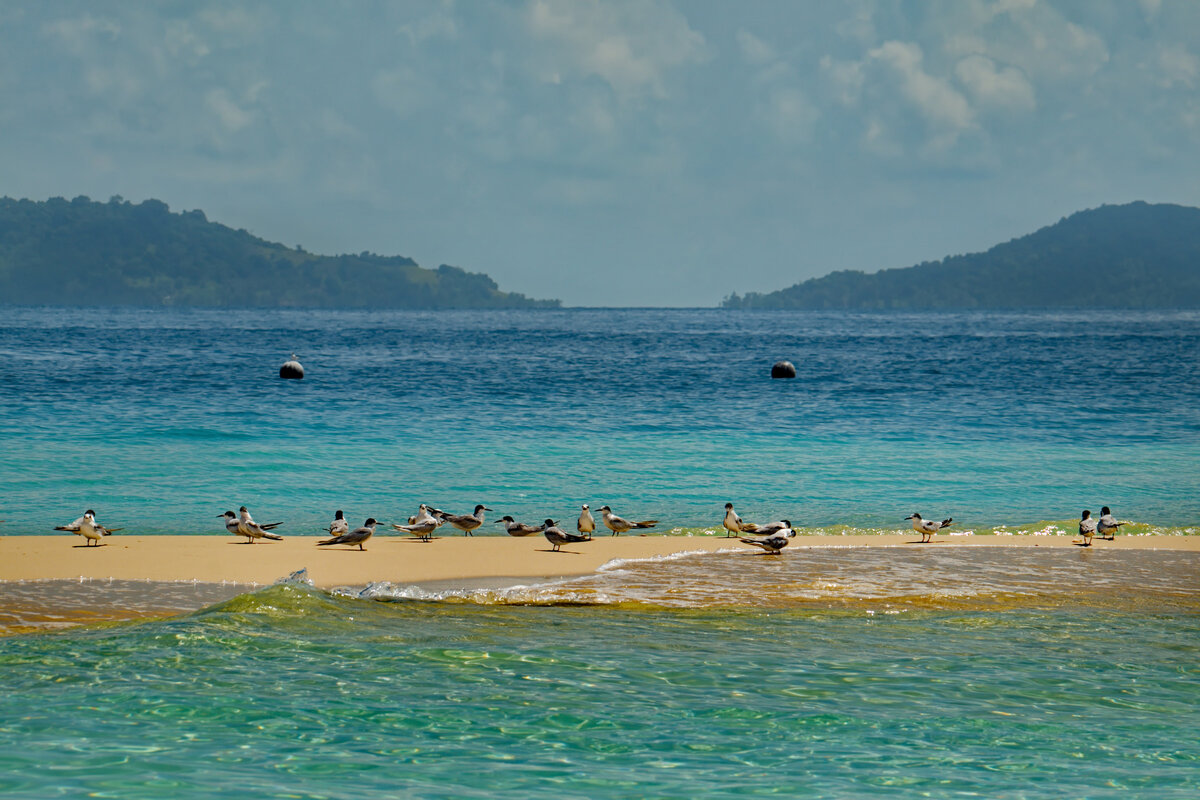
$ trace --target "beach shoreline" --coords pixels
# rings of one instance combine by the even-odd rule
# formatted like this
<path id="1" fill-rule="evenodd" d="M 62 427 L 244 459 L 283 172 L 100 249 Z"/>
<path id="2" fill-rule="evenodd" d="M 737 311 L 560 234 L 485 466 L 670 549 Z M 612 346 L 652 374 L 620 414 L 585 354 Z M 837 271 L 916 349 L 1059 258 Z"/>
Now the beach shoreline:
<path id="1" fill-rule="evenodd" d="M 302 569 L 317 588 L 358 587 L 377 582 L 412 584 L 545 580 L 591 574 L 612 561 L 671 557 L 690 552 L 733 551 L 750 554 L 760 552 L 723 536 L 600 536 L 589 542 L 567 546 L 555 554 L 543 537 L 440 537 L 426 543 L 412 537 L 378 536 L 369 541 L 365 552 L 344 547 L 315 547 L 316 537 L 291 537 L 281 541 L 246 544 L 240 539 L 203 535 L 106 537 L 102 546 L 86 547 L 81 537 L 33 535 L 0 536 L 0 582 L 43 580 L 128 580 L 269 585 Z M 833 536 L 801 534 L 783 551 L 785 556 L 807 548 L 897 547 L 923 549 L 1011 547 L 1077 548 L 1077 537 L 1062 535 L 991 535 L 945 536 L 923 546 L 913 533 Z M 1096 540 L 1089 551 L 1147 549 L 1200 552 L 1200 536 L 1119 536 L 1113 541 Z"/>

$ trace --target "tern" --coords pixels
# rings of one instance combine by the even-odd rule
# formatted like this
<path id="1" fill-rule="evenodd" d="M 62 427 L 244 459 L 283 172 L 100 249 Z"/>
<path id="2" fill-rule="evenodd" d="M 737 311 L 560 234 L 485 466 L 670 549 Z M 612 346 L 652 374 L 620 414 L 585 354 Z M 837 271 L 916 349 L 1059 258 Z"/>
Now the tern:
<path id="1" fill-rule="evenodd" d="M 349 528 L 348 523 L 345 519 L 342 510 L 336 510 L 334 519 L 325 530 L 332 536 L 337 537 L 348 532 Z"/>
<path id="2" fill-rule="evenodd" d="M 510 516 L 505 516 L 494 522 L 499 523 L 503 523 L 506 531 L 510 536 L 521 537 L 544 531 L 545 525 L 537 526 L 517 522 Z"/>
<path id="3" fill-rule="evenodd" d="M 282 536 L 266 533 L 284 524 L 280 522 L 260 524 L 255 522 L 245 506 L 239 507 L 239 520 L 241 524 L 240 530 L 242 535 L 246 535 L 255 539 L 260 538 L 266 538 L 276 540 L 282 540 Z"/>
<path id="4" fill-rule="evenodd" d="M 56 526 L 55 530 L 71 532 L 84 537 L 87 543 L 85 546 L 92 546 L 93 541 L 99 545 L 101 538 L 121 529 L 117 528 L 107 528 L 95 522 L 95 512 L 89 508 L 82 516 L 68 525 L 62 526 Z"/>
<path id="5" fill-rule="evenodd" d="M 953 518 L 948 518 L 939 523 L 933 520 L 924 520 L 919 513 L 914 513 L 904 519 L 908 520 L 912 520 L 912 529 L 922 535 L 921 543 L 929 543 L 933 534 L 942 529 L 948 526 L 953 522 Z"/>
<path id="6" fill-rule="evenodd" d="M 727 538 L 734 534 L 740 534 L 754 531 L 757 526 L 751 523 L 744 522 L 736 512 L 734 506 L 730 501 L 725 504 L 725 516 L 723 522 L 723 526 L 727 531 Z"/>
<path id="7" fill-rule="evenodd" d="M 1083 538 L 1083 547 L 1091 546 L 1091 541 L 1097 530 L 1097 520 L 1091 518 L 1091 514 L 1090 510 L 1083 510 L 1078 528 L 1080 534 Z"/>
<path id="8" fill-rule="evenodd" d="M 1102 508 L 1100 520 L 1098 520 L 1097 529 L 1100 538 L 1110 540 L 1114 540 L 1119 527 L 1125 523 L 1117 521 L 1111 513 L 1110 508 L 1106 506 Z"/>
<path id="9" fill-rule="evenodd" d="M 581 505 L 581 512 L 577 521 L 577 531 L 583 535 L 590 539 L 596 528 L 594 519 L 592 515 L 588 504 Z"/>
<path id="10" fill-rule="evenodd" d="M 790 520 L 783 519 L 776 522 L 769 523 L 762 525 L 751 525 L 743 529 L 746 532 L 761 536 L 768 536 L 773 535 L 781 531 L 791 529 L 792 526 Z"/>
<path id="11" fill-rule="evenodd" d="M 788 543 L 791 538 L 795 536 L 795 532 L 789 526 L 774 533 L 768 536 L 756 538 L 739 537 L 740 542 L 761 547 L 767 554 L 778 555 L 781 551 Z"/>
<path id="12" fill-rule="evenodd" d="M 433 533 L 441 525 L 441 521 L 427 513 L 419 514 L 407 525 L 400 525 L 393 523 L 392 527 L 397 530 L 409 533 L 418 537 L 423 541 L 430 541 Z M 423 504 L 421 510 L 427 509 Z"/>
<path id="13" fill-rule="evenodd" d="M 240 507 L 244 518 L 240 519 L 234 512 L 228 511 L 218 517 L 224 518 L 226 528 L 232 535 L 247 536 L 247 543 L 253 543 L 260 538 L 264 538 L 281 541 L 284 537 L 268 532 L 268 527 L 260 525 L 251 518 L 245 507 Z M 269 527 L 277 527 L 280 523 L 271 523 Z"/>
<path id="14" fill-rule="evenodd" d="M 639 529 L 652 528 L 657 524 L 658 520 L 649 520 L 633 522 L 624 519 L 614 514 L 611 510 L 609 506 L 606 505 L 600 508 L 604 525 L 612 531 L 614 536 L 632 529 Z"/>
<path id="15" fill-rule="evenodd" d="M 374 534 L 377 521 L 373 518 L 367 518 L 363 526 L 352 531 L 345 532 L 335 537 L 317 542 L 317 546 L 344 544 L 352 545 L 357 544 L 361 552 L 366 549 L 362 545 Z"/>
<path id="16" fill-rule="evenodd" d="M 543 528 L 543 532 L 547 540 L 551 543 L 553 552 L 561 552 L 560 548 L 562 545 L 574 542 L 585 542 L 590 540 L 590 537 L 577 534 L 571 534 L 559 528 L 553 519 L 546 519 Z"/>
<path id="17" fill-rule="evenodd" d="M 448 523 L 462 531 L 467 536 L 473 536 L 473 531 L 483 525 L 486 521 L 484 512 L 493 510 L 479 503 L 475 508 L 474 515 L 450 515 L 435 509 L 430 509 L 430 512 L 444 523 Z"/>

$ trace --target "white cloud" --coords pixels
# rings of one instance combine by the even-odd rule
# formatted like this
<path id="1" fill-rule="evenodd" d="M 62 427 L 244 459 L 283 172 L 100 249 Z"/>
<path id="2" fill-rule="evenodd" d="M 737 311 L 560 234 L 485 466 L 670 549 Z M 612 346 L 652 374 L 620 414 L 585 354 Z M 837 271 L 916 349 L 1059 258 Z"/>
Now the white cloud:
<path id="1" fill-rule="evenodd" d="M 1197 77 L 1200 76 L 1200 61 L 1185 48 L 1181 45 L 1173 45 L 1162 48 L 1158 55 L 1158 65 L 1161 76 L 1161 85 L 1168 88 L 1179 85 L 1191 88 L 1195 85 Z"/>
<path id="2" fill-rule="evenodd" d="M 959 61 L 954 70 L 959 80 L 982 107 L 1010 111 L 1032 111 L 1036 106 L 1034 89 L 1023 73 L 1014 67 L 1001 67 L 985 56 L 973 55 Z"/>
<path id="3" fill-rule="evenodd" d="M 91 46 L 98 41 L 113 42 L 119 37 L 121 29 L 118 24 L 110 20 L 97 19 L 86 13 L 83 17 L 59 20 L 46 24 L 44 28 L 45 32 L 61 41 L 69 51 L 76 55 L 81 55 L 90 50 Z"/>
<path id="4" fill-rule="evenodd" d="M 448 7 L 399 27 L 399 32 L 405 35 L 412 44 L 416 45 L 432 39 L 456 39 L 460 30 L 457 21 Z"/>
<path id="5" fill-rule="evenodd" d="M 973 121 L 973 115 L 967 100 L 945 79 L 932 75 L 923 69 L 923 49 L 915 43 L 892 40 L 868 52 L 869 58 L 889 66 L 899 80 L 902 93 L 912 102 L 928 122 L 943 129 L 942 133 L 952 134 L 970 126 Z"/>
<path id="6" fill-rule="evenodd" d="M 777 137 L 786 142 L 803 142 L 809 140 L 820 115 L 819 111 L 801 90 L 795 87 L 783 86 L 773 90 L 768 94 L 766 110 L 767 117 Z"/>
<path id="7" fill-rule="evenodd" d="M 211 51 L 209 47 L 186 21 L 172 21 L 167 24 L 163 40 L 164 46 L 168 54 L 175 59 L 181 59 L 189 63 L 194 63 L 208 55 Z"/>
<path id="8" fill-rule="evenodd" d="M 532 0 L 527 15 L 528 28 L 536 39 L 551 45 L 553 66 L 542 71 L 548 81 L 562 80 L 564 76 L 596 76 L 607 82 L 622 100 L 647 96 L 664 97 L 667 93 L 667 75 L 671 70 L 702 60 L 705 49 L 704 37 L 691 28 L 684 17 L 668 5 L 660 2 L 628 3 L 610 3 L 588 0 L 566 3 Z"/>
<path id="9" fill-rule="evenodd" d="M 205 94 L 205 105 L 215 116 L 225 130 L 229 132 L 237 132 L 249 126 L 253 122 L 254 114 L 238 106 L 230 97 L 226 89 L 212 89 Z"/>
<path id="10" fill-rule="evenodd" d="M 769 44 L 750 33 L 744 30 L 739 30 L 735 38 L 745 60 L 751 64 L 760 65 L 770 63 L 776 59 L 776 52 Z"/>
<path id="11" fill-rule="evenodd" d="M 864 67 L 863 62 L 855 61 L 842 61 L 836 60 L 827 55 L 820 60 L 820 67 L 823 73 L 827 75 L 834 90 L 835 97 L 842 105 L 849 106 L 857 105 L 862 94 L 864 83 Z"/>

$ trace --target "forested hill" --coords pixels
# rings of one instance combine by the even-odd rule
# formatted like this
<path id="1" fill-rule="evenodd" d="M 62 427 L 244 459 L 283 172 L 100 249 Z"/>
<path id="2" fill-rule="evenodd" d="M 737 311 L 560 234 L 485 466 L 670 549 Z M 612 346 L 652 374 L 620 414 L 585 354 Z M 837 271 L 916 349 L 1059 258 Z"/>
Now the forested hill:
<path id="1" fill-rule="evenodd" d="M 172 214 L 166 204 L 153 199 L 135 205 L 117 198 L 101 203 L 79 196 L 71 201 L 56 197 L 44 202 L 0 198 L 0 302 L 23 304 L 258 307 L 487 308 L 558 307 L 559 301 L 532 300 L 520 294 L 501 292 L 491 277 L 449 266 L 426 270 L 408 258 L 370 254 L 323 256 L 263 240 L 246 232 L 209 221 L 201 210 Z"/>
<path id="2" fill-rule="evenodd" d="M 774 292 L 729 296 L 722 305 L 728 308 L 883 309 L 946 308 L 1068 308 L 1079 307 L 1166 308 L 1200 308 L 1200 208 L 1137 202 L 1079 212 L 1037 232 L 996 246 L 983 253 L 955 256 L 902 269 L 889 269 L 871 274 L 858 271 L 839 271 Z"/>

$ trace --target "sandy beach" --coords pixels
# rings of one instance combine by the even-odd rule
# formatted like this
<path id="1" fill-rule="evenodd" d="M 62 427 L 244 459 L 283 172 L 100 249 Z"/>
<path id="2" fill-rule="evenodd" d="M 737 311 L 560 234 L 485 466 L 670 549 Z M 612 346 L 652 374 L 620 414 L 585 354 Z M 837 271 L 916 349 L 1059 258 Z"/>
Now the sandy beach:
<path id="1" fill-rule="evenodd" d="M 97 579 L 220 582 L 267 585 L 304 567 L 317 587 L 361 586 L 374 581 L 413 583 L 498 578 L 545 578 L 586 574 L 615 559 L 638 559 L 694 551 L 759 551 L 720 536 L 605 536 L 552 553 L 544 537 L 441 537 L 428 542 L 397 536 L 375 536 L 365 550 L 316 546 L 317 537 L 298 537 L 249 545 L 240 540 L 216 536 L 110 536 L 99 547 L 85 547 L 82 537 L 62 536 L 0 536 L 0 581 L 92 578 Z M 927 545 L 915 544 L 920 538 L 910 533 L 893 535 L 834 536 L 798 536 L 784 554 L 808 547 L 882 547 L 929 548 L 997 546 L 1008 547 L 1075 547 L 1072 536 L 947 536 Z M 1091 549 L 1154 549 L 1200 551 L 1200 537 L 1168 536 L 1120 536 L 1114 541 L 1096 541 Z"/>

